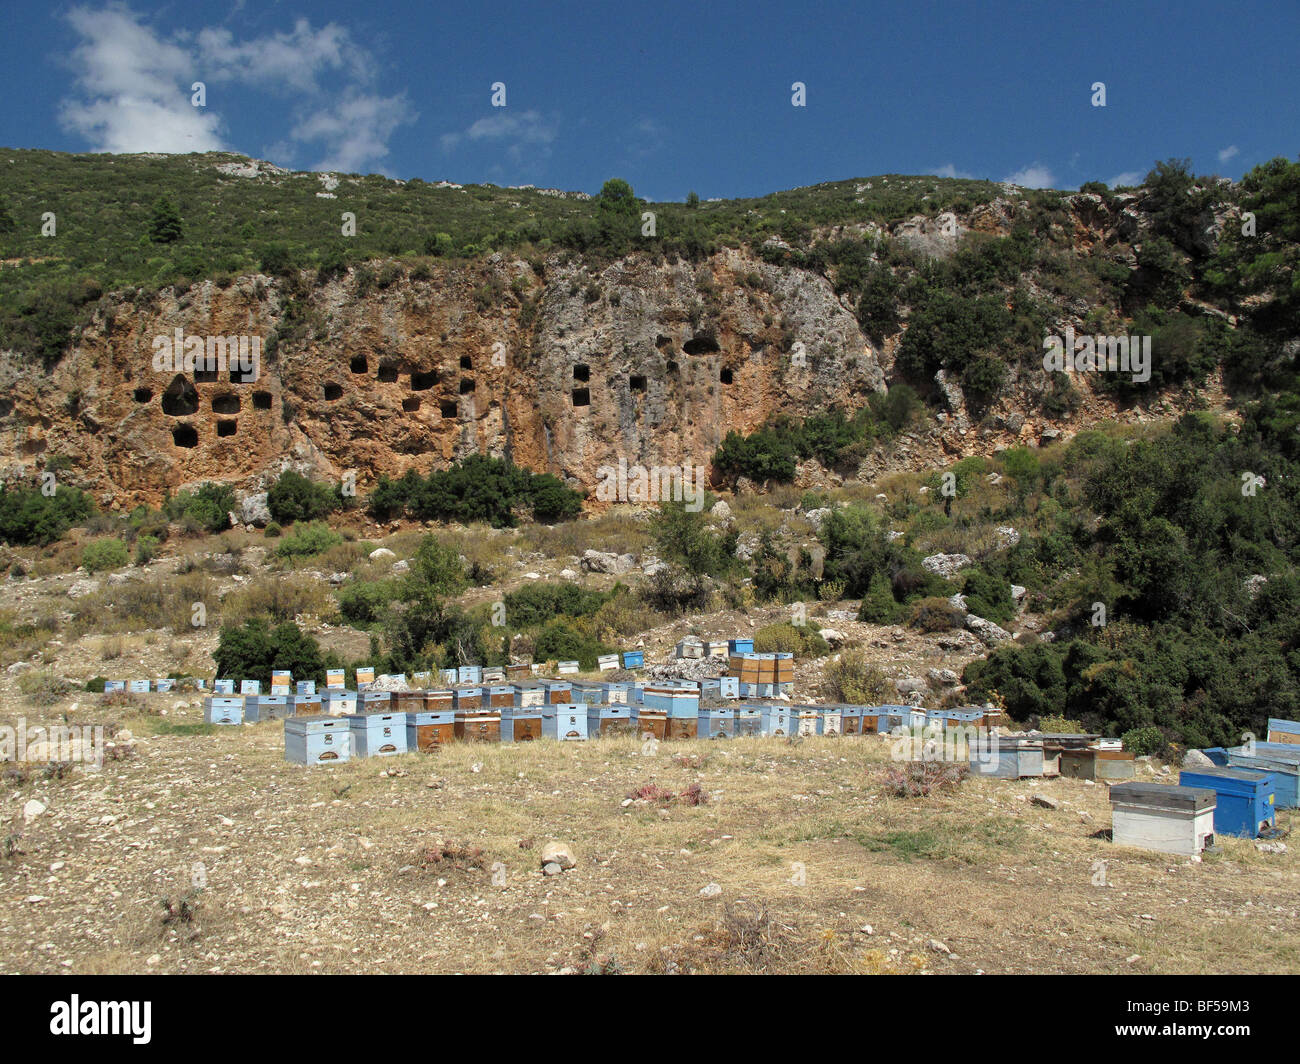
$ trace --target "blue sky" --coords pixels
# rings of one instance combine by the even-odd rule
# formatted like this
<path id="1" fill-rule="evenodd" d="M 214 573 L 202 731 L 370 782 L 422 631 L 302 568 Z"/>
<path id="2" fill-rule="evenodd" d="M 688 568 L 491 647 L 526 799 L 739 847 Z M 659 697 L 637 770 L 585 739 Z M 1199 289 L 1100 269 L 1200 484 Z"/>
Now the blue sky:
<path id="1" fill-rule="evenodd" d="M 0 120 L 0 145 L 74 151 L 181 151 L 227 148 L 296 169 L 339 169 L 403 177 L 598 190 L 605 178 L 621 175 L 652 200 L 744 196 L 823 181 L 893 172 L 967 175 L 1051 187 L 1140 179 L 1156 159 L 1190 156 L 1197 172 L 1236 177 L 1269 157 L 1300 155 L 1299 5 L 1293 0 L 1235 3 L 926 2 L 584 3 L 437 0 L 190 2 L 111 4 L 6 0 L 0 71 L 7 105 Z M 206 85 L 206 107 L 191 106 L 191 84 Z M 806 84 L 806 108 L 790 103 L 795 81 Z M 491 106 L 492 84 L 504 82 L 506 107 Z M 1106 85 L 1106 107 L 1092 106 L 1092 84 Z"/>

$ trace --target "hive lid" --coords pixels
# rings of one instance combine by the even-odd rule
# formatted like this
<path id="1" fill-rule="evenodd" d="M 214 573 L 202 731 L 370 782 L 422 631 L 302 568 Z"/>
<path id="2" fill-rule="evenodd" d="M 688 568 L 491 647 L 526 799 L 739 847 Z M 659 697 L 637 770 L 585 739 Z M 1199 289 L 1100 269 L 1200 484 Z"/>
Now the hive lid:
<path id="1" fill-rule="evenodd" d="M 323 722 L 332 722 L 340 726 L 349 718 L 320 714 L 315 714 L 289 717 L 285 718 L 285 732 L 305 732 L 313 725 L 319 725 Z"/>
<path id="2" fill-rule="evenodd" d="M 1257 782 L 1268 778 L 1267 772 L 1244 768 L 1215 766 L 1195 769 L 1183 769 L 1181 773 L 1182 777 L 1200 777 L 1230 780 Z"/>
<path id="3" fill-rule="evenodd" d="M 1199 810 L 1216 807 L 1217 799 L 1214 789 L 1133 781 L 1112 786 L 1109 793 L 1112 805 L 1128 802 L 1173 809 Z"/>

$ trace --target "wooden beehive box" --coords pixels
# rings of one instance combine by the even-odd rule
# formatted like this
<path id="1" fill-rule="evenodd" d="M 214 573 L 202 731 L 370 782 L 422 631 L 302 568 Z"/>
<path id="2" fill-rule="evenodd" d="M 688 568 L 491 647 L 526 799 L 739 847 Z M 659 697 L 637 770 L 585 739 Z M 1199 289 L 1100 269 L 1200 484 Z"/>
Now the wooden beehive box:
<path id="1" fill-rule="evenodd" d="M 1300 722 L 1293 721 L 1277 718 L 1269 718 L 1267 732 L 1267 742 L 1300 746 Z"/>
<path id="2" fill-rule="evenodd" d="M 482 670 L 481 666 L 475 665 L 463 665 L 458 667 L 457 671 L 459 684 L 482 684 Z"/>
<path id="3" fill-rule="evenodd" d="M 127 690 L 131 693 L 150 693 L 150 682 L 146 679 L 144 680 L 132 680 L 127 682 Z"/>
<path id="4" fill-rule="evenodd" d="M 543 694 L 542 702 L 553 705 L 568 704 L 574 701 L 573 694 L 573 685 L 572 681 L 550 680 L 543 680 L 539 685 Z"/>
<path id="5" fill-rule="evenodd" d="M 666 738 L 667 724 L 667 714 L 662 711 L 647 708 L 641 704 L 629 705 L 632 722 L 637 736 L 643 738 L 649 737 L 662 740 Z"/>
<path id="6" fill-rule="evenodd" d="M 360 694 L 360 709 L 362 713 L 387 713 L 393 711 L 393 703 L 392 692 L 372 690 L 368 690 Z"/>
<path id="7" fill-rule="evenodd" d="M 313 716 L 293 717 L 285 719 L 285 761 L 305 765 L 324 765 L 342 763 L 351 759 L 351 733 L 347 720 L 323 715 Z"/>
<path id="8" fill-rule="evenodd" d="M 542 715 L 545 707 L 541 704 L 526 706 L 507 705 L 500 707 L 500 740 L 504 743 L 533 741 L 542 737 Z"/>
<path id="9" fill-rule="evenodd" d="M 599 671 L 617 671 L 620 667 L 619 655 L 615 653 L 597 656 L 597 667 Z"/>
<path id="10" fill-rule="evenodd" d="M 630 706 L 624 704 L 599 703 L 587 706 L 587 735 L 592 738 L 604 736 L 631 734 L 634 726 Z"/>
<path id="11" fill-rule="evenodd" d="M 424 692 L 424 710 L 431 712 L 450 712 L 454 710 L 454 697 L 452 688 L 435 688 Z"/>
<path id="12" fill-rule="evenodd" d="M 841 735 L 843 730 L 842 717 L 842 707 L 837 704 L 822 705 L 819 710 L 820 720 L 819 734 L 826 735 Z"/>
<path id="13" fill-rule="evenodd" d="M 346 669 L 331 668 L 326 670 L 326 690 L 344 690 L 346 687 Z"/>
<path id="14" fill-rule="evenodd" d="M 602 682 L 594 685 L 600 696 L 600 701 L 612 705 L 627 705 L 629 701 L 630 684 L 622 682 Z"/>
<path id="15" fill-rule="evenodd" d="M 487 703 L 490 707 L 502 708 L 513 707 L 514 703 L 514 689 L 511 685 L 501 684 L 489 685 L 485 688 Z"/>
<path id="16" fill-rule="evenodd" d="M 292 693 L 292 680 L 291 673 L 286 670 L 273 670 L 271 677 L 271 694 L 276 695 L 288 695 Z"/>
<path id="17" fill-rule="evenodd" d="M 259 680 L 251 679 L 245 679 L 240 681 L 239 688 L 241 695 L 248 696 L 258 696 L 261 692 L 261 685 Z"/>
<path id="18" fill-rule="evenodd" d="M 476 686 L 458 686 L 453 689 L 453 703 L 455 711 L 459 714 L 463 711 L 478 710 L 484 708 L 483 687 L 475 685 Z"/>
<path id="19" fill-rule="evenodd" d="M 298 695 L 312 695 L 316 694 L 316 684 L 314 680 L 298 680 L 295 685 L 295 689 L 294 693 Z"/>
<path id="20" fill-rule="evenodd" d="M 1127 781 L 1110 788 L 1109 795 L 1112 806 L 1112 839 L 1114 844 L 1188 856 L 1198 855 L 1214 838 L 1215 792 L 1210 789 Z"/>
<path id="21" fill-rule="evenodd" d="M 640 650 L 623 652 L 623 667 L 627 670 L 644 668 L 644 652 Z"/>
<path id="22" fill-rule="evenodd" d="M 736 707 L 735 737 L 753 737 L 762 735 L 762 712 L 760 707 L 741 704 Z"/>
<path id="23" fill-rule="evenodd" d="M 407 752 L 406 714 L 388 713 L 364 713 L 350 715 L 342 719 L 348 722 L 354 756 L 360 757 L 383 756 L 393 756 Z"/>
<path id="24" fill-rule="evenodd" d="M 428 752 L 453 741 L 454 737 L 454 711 L 447 708 L 438 710 L 424 710 L 408 713 L 406 717 L 407 746 L 410 751 Z"/>
<path id="25" fill-rule="evenodd" d="M 987 742 L 970 745 L 970 770 L 974 774 L 1010 779 L 1043 777 L 1043 745 L 1041 741 L 1005 736 L 992 736 Z"/>
<path id="26" fill-rule="evenodd" d="M 507 682 L 506 671 L 504 667 L 485 667 L 483 670 L 483 682 L 490 685 L 497 684 L 503 684 Z"/>
<path id="27" fill-rule="evenodd" d="M 840 706 L 841 716 L 841 729 L 843 735 L 856 735 L 861 733 L 863 729 L 863 706 L 845 704 Z"/>
<path id="28" fill-rule="evenodd" d="M 777 652 L 775 658 L 773 681 L 778 684 L 793 684 L 794 678 L 794 657 L 792 653 L 786 652 Z"/>
<path id="29" fill-rule="evenodd" d="M 1081 749 L 1067 749 L 1060 752 L 1060 775 L 1067 778 L 1090 779 L 1097 781 L 1118 782 L 1135 779 L 1135 759 L 1132 753 L 1121 750 L 1088 747 Z"/>
<path id="30" fill-rule="evenodd" d="M 403 691 L 394 692 L 391 707 L 392 711 L 396 713 L 407 713 L 424 711 L 426 704 L 425 693 L 421 691 Z"/>
<path id="31" fill-rule="evenodd" d="M 287 718 L 293 716 L 293 710 L 290 704 L 290 695 L 258 695 L 244 697 L 244 718 L 246 722 L 254 723 L 266 720 Z"/>
<path id="32" fill-rule="evenodd" d="M 561 741 L 581 741 L 587 738 L 588 707 L 584 704 L 571 703 L 567 704 L 547 704 L 542 709 L 542 732 L 544 737 Z"/>
<path id="33" fill-rule="evenodd" d="M 580 661 L 569 660 L 557 662 L 556 670 L 558 674 L 565 675 L 572 675 L 580 673 Z"/>
<path id="34" fill-rule="evenodd" d="M 506 671 L 506 678 L 511 681 L 527 679 L 531 674 L 531 663 L 521 663 L 519 664 L 510 664 L 505 667 Z"/>
<path id="35" fill-rule="evenodd" d="M 769 704 L 762 705 L 761 711 L 762 725 L 762 735 L 772 737 L 788 737 L 792 734 L 793 720 L 790 707 L 783 704 Z"/>
<path id="36" fill-rule="evenodd" d="M 501 729 L 501 710 L 489 707 L 472 708 L 468 707 L 458 707 L 454 712 L 454 735 L 457 740 L 468 741 L 499 742 Z"/>
<path id="37" fill-rule="evenodd" d="M 297 694 L 289 696 L 288 701 L 292 715 L 299 716 L 313 716 L 322 715 L 323 704 L 321 694 L 309 693 L 311 694 Z"/>

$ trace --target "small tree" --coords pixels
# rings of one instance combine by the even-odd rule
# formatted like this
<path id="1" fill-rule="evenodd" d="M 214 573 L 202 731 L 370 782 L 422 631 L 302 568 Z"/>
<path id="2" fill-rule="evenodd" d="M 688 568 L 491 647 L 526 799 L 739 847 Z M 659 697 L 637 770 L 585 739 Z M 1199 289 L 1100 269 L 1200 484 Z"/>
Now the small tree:
<path id="1" fill-rule="evenodd" d="M 173 243 L 180 240 L 183 234 L 182 221 L 177 208 L 173 201 L 165 196 L 160 196 L 155 203 L 150 223 L 150 239 L 155 243 Z"/>

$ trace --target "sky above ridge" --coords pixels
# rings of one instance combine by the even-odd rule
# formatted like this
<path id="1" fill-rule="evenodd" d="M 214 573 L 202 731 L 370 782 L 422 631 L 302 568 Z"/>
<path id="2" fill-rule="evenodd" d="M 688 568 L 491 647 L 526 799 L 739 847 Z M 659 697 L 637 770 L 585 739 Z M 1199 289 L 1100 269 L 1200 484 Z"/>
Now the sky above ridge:
<path id="1" fill-rule="evenodd" d="M 8 147 L 103 152 L 230 150 L 288 167 L 597 191 L 606 178 L 620 176 L 654 200 L 747 196 L 824 181 L 891 173 L 979 177 L 1038 187 L 1074 188 L 1086 180 L 1135 184 L 1159 158 L 1190 157 L 1196 172 L 1236 177 L 1274 156 L 1300 156 L 1300 5 L 1293 0 L 1217 4 L 945 2 L 622 4 L 399 0 L 361 5 L 336 1 L 100 4 L 6 0 L 0 71 L 6 101 L 0 143 Z"/>

